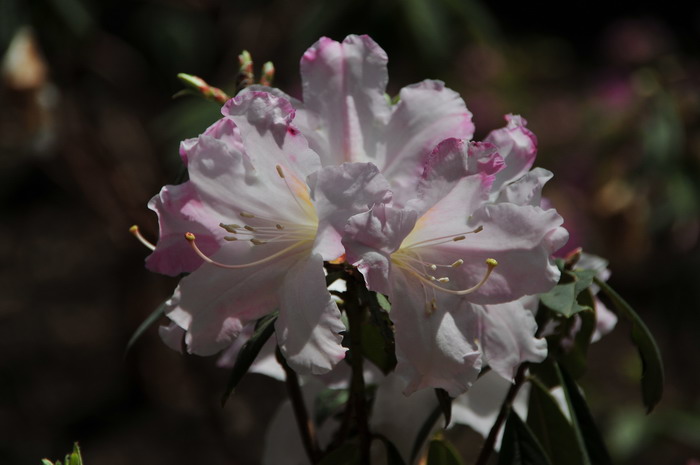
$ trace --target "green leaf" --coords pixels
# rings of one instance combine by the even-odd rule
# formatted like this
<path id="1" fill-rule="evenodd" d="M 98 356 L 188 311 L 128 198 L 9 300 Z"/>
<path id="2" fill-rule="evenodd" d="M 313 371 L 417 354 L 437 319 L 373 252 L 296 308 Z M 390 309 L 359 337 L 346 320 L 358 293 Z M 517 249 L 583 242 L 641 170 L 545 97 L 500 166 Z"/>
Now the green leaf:
<path id="1" fill-rule="evenodd" d="M 572 376 L 562 367 L 560 367 L 563 384 L 562 386 L 566 391 L 569 402 L 570 408 L 578 425 L 591 461 L 594 465 L 612 465 L 612 461 L 602 437 L 589 410 L 586 402 Z"/>
<path id="2" fill-rule="evenodd" d="M 332 389 L 328 388 L 320 392 L 316 397 L 314 403 L 314 408 L 315 414 L 314 416 L 315 424 L 319 426 L 327 419 L 340 409 L 344 405 L 346 404 L 349 398 L 349 389 Z"/>
<path id="3" fill-rule="evenodd" d="M 584 464 L 583 456 L 585 451 L 581 450 L 573 427 L 560 408 L 557 402 L 546 387 L 534 379 L 531 383 L 531 390 L 528 411 L 527 424 L 541 445 L 543 449 L 554 464 L 580 465 Z"/>
<path id="4" fill-rule="evenodd" d="M 448 427 L 451 421 L 452 405 L 453 400 L 445 390 L 441 388 L 435 388 L 435 393 L 437 397 L 439 405 L 445 420 L 444 428 Z"/>
<path id="5" fill-rule="evenodd" d="M 74 443 L 74 447 L 73 451 L 70 455 L 66 457 L 66 462 L 65 460 L 66 465 L 83 465 L 82 457 L 78 443 Z"/>
<path id="6" fill-rule="evenodd" d="M 164 314 L 165 306 L 167 301 L 164 301 L 140 324 L 131 337 L 126 345 L 125 356 L 131 348 L 135 343 L 143 334 L 149 328 L 159 320 Z"/>
<path id="7" fill-rule="evenodd" d="M 274 325 L 279 312 L 275 312 L 260 319 L 256 324 L 256 328 L 253 334 L 240 350 L 233 368 L 224 393 L 221 400 L 223 406 L 252 364 L 262 348 L 274 331 Z"/>
<path id="8" fill-rule="evenodd" d="M 548 292 L 540 295 L 540 299 L 543 304 L 555 312 L 567 317 L 567 318 L 579 312 L 586 310 L 590 310 L 590 307 L 580 305 L 578 299 L 579 294 L 591 285 L 596 272 L 593 270 L 579 270 L 575 271 L 563 271 L 559 284 Z"/>
<path id="9" fill-rule="evenodd" d="M 350 443 L 345 443 L 324 456 L 318 465 L 360 465 L 360 455 L 359 448 L 357 445 Z"/>
<path id="10" fill-rule="evenodd" d="M 498 465 L 552 465 L 552 463 L 541 445 L 531 430 L 520 418 L 514 410 L 511 410 L 505 424 L 504 433 L 498 460 Z M 569 462 L 553 462 L 557 464 L 569 464 Z"/>
<path id="11" fill-rule="evenodd" d="M 663 393 L 664 375 L 664 370 L 660 352 L 656 343 L 648 328 L 628 303 L 606 283 L 596 278 L 595 282 L 609 298 L 620 315 L 632 323 L 631 336 L 633 342 L 637 348 L 642 362 L 642 370 L 641 383 L 643 403 L 647 409 L 647 413 L 651 412 L 661 399 Z"/>
<path id="12" fill-rule="evenodd" d="M 378 303 L 381 308 L 387 312 L 390 312 L 391 308 L 391 305 L 387 298 L 383 294 L 379 293 L 376 293 L 376 298 Z"/>
<path id="13" fill-rule="evenodd" d="M 411 453 L 411 458 L 409 463 L 415 463 L 417 457 L 423 445 L 430 434 L 438 419 L 442 412 L 440 406 L 436 406 L 424 422 L 415 438 Z"/>
<path id="14" fill-rule="evenodd" d="M 387 461 L 387 465 L 406 465 L 400 453 L 396 447 L 389 439 L 382 435 L 377 434 L 373 437 L 382 441 L 385 447 Z"/>
<path id="15" fill-rule="evenodd" d="M 578 313 L 581 323 L 580 327 L 575 335 L 573 346 L 559 358 L 559 363 L 566 367 L 569 372 L 576 379 L 580 378 L 585 372 L 587 367 L 587 353 L 596 324 L 596 316 L 595 311 L 587 310 Z M 588 289 L 578 295 L 578 302 L 583 306 L 595 309 L 595 301 L 591 291 Z"/>
<path id="16" fill-rule="evenodd" d="M 42 459 L 42 465 L 54 465 L 50 460 L 46 459 Z"/>
<path id="17" fill-rule="evenodd" d="M 383 306 L 379 298 L 380 294 L 373 292 L 363 291 L 362 299 L 368 301 L 370 318 L 366 323 L 361 326 L 361 344 L 363 356 L 375 364 L 385 375 L 394 370 L 397 363 L 395 352 L 395 346 L 393 324 L 389 317 L 387 310 Z"/>
<path id="18" fill-rule="evenodd" d="M 448 441 L 444 439 L 435 439 L 430 442 L 428 453 L 427 465 L 463 465 L 464 463 L 453 445 Z"/>

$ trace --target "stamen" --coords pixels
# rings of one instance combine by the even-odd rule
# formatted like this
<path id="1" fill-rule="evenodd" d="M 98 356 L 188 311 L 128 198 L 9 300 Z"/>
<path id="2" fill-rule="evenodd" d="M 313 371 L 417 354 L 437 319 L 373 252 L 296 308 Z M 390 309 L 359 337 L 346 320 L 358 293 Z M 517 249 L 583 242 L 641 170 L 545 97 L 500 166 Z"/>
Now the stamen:
<path id="1" fill-rule="evenodd" d="M 247 225 L 243 227 L 245 228 L 243 229 L 245 229 L 252 232 L 256 232 L 256 229 L 248 225 Z"/>
<path id="2" fill-rule="evenodd" d="M 130 227 L 129 232 L 133 235 L 146 247 L 152 251 L 156 248 L 154 244 L 144 238 L 140 233 L 138 225 L 134 225 Z"/>
<path id="3" fill-rule="evenodd" d="M 224 240 L 229 241 L 236 241 L 239 239 L 236 237 L 230 236 L 226 236 L 225 235 Z"/>
<path id="4" fill-rule="evenodd" d="M 224 229 L 228 232 L 233 234 L 237 233 L 237 230 L 243 228 L 243 226 L 236 224 L 226 224 L 220 223 L 219 226 Z"/>
<path id="5" fill-rule="evenodd" d="M 442 283 L 446 283 L 450 282 L 450 281 L 449 277 L 440 277 L 442 278 L 438 278 L 437 281 Z"/>
<path id="6" fill-rule="evenodd" d="M 437 290 L 451 294 L 460 296 L 470 294 L 474 292 L 484 285 L 490 276 L 493 270 L 499 263 L 494 259 L 490 258 L 486 260 L 487 270 L 481 281 L 474 286 L 470 288 L 462 290 L 457 290 L 447 289 L 434 283 L 433 281 L 440 281 L 432 276 L 429 278 L 424 277 L 409 265 L 405 265 L 405 268 L 423 282 Z"/>
<path id="7" fill-rule="evenodd" d="M 450 265 L 452 268 L 456 268 L 462 265 L 465 262 L 461 259 L 459 259 Z"/>
<path id="8" fill-rule="evenodd" d="M 479 226 L 473 230 L 457 234 L 459 235 L 454 234 L 432 238 L 416 242 L 401 248 L 407 249 L 414 248 L 418 246 L 422 246 L 429 243 L 431 247 L 432 246 L 454 241 L 458 241 L 466 239 L 466 234 L 475 234 L 480 232 L 483 230 L 483 226 Z M 441 242 L 435 242 L 437 241 L 443 241 Z"/>
<path id="9" fill-rule="evenodd" d="M 269 256 L 263 259 L 246 264 L 236 265 L 225 264 L 215 261 L 203 253 L 196 244 L 196 238 L 194 234 L 190 232 L 185 233 L 185 238 L 190 244 L 195 253 L 206 262 L 224 269 L 242 269 L 255 266 L 269 262 L 302 245 L 305 242 L 296 242 L 292 245 Z"/>
<path id="10" fill-rule="evenodd" d="M 277 172 L 280 177 L 280 178 L 284 179 L 285 177 L 282 167 L 280 165 L 276 165 L 276 168 Z"/>
<path id="11" fill-rule="evenodd" d="M 285 229 L 283 228 L 285 227 L 280 224 L 277 224 L 275 225 L 276 229 L 281 230 Z"/>
<path id="12" fill-rule="evenodd" d="M 240 216 L 246 218 L 256 218 L 254 217 L 256 216 L 251 213 L 247 213 L 249 212 L 242 211 L 241 213 L 240 211 Z"/>
<path id="13" fill-rule="evenodd" d="M 250 239 L 250 241 L 255 245 L 262 245 L 267 243 L 268 242 L 264 241 L 254 238 Z"/>

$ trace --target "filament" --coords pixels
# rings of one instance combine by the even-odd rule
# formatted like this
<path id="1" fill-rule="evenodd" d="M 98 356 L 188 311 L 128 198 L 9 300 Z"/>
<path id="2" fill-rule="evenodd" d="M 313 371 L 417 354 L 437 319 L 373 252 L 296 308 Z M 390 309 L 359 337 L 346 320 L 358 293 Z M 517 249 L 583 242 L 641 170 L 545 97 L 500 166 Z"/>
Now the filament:
<path id="1" fill-rule="evenodd" d="M 143 237 L 143 236 L 140 232 L 138 225 L 134 225 L 129 228 L 129 232 L 135 237 L 146 247 L 152 251 L 155 250 L 156 246 L 152 243 Z"/>
<path id="2" fill-rule="evenodd" d="M 225 264 L 215 261 L 203 253 L 196 243 L 196 238 L 194 234 L 190 232 L 185 233 L 185 237 L 196 254 L 206 262 L 224 269 L 242 269 L 268 263 L 305 243 L 302 241 L 297 241 L 292 245 L 265 258 L 250 263 L 237 265 Z M 251 241 L 263 242 L 252 238 Z"/>

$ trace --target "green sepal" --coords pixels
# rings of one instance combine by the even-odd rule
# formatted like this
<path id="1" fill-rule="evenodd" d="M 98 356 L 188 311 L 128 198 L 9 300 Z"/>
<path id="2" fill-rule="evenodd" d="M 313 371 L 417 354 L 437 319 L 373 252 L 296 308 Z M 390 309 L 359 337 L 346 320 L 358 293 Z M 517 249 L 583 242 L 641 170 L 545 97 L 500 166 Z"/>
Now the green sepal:
<path id="1" fill-rule="evenodd" d="M 552 461 L 550 460 L 542 446 L 528 426 L 520 418 L 514 410 L 511 410 L 505 424 L 503 438 L 501 443 L 501 447 L 498 459 L 498 465 L 552 465 Z"/>
<path id="2" fill-rule="evenodd" d="M 633 344 L 637 347 L 642 364 L 641 386 L 643 402 L 649 414 L 660 401 L 663 394 L 664 376 L 664 369 L 659 349 L 651 333 L 643 321 L 627 302 L 605 282 L 596 278 L 595 282 L 608 297 L 616 309 L 618 314 L 632 323 L 631 336 Z"/>
<path id="3" fill-rule="evenodd" d="M 443 438 L 441 439 L 434 439 L 430 441 L 428 453 L 427 465 L 465 465 L 453 444 Z"/>
<path id="4" fill-rule="evenodd" d="M 277 311 L 262 318 L 257 321 L 255 331 L 248 341 L 240 349 L 223 395 L 221 401 L 223 407 L 227 400 L 233 392 L 254 361 L 264 345 L 274 332 L 274 324 L 278 316 L 279 311 Z"/>

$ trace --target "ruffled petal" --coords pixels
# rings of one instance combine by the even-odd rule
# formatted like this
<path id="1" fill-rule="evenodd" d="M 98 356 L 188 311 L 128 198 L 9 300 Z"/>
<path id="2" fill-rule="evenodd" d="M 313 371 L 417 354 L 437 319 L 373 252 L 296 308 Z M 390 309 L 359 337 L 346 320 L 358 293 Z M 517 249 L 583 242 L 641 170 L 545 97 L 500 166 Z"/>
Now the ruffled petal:
<path id="1" fill-rule="evenodd" d="M 349 35 L 342 43 L 323 37 L 306 51 L 300 62 L 302 79 L 304 107 L 299 111 L 300 118 L 306 127 L 301 129 L 309 139 L 310 146 L 323 158 L 323 165 L 336 165 L 346 162 L 364 162 L 371 161 L 381 165 L 377 157 L 383 155 L 383 134 L 390 115 L 390 107 L 384 95 L 388 79 L 386 53 L 368 36 Z"/>
<path id="2" fill-rule="evenodd" d="M 146 267 L 153 271 L 171 276 L 176 276 L 184 272 L 191 272 L 197 269 L 202 263 L 202 259 L 196 255 L 184 238 L 184 233 L 188 231 L 197 234 L 199 246 L 207 254 L 213 254 L 218 250 L 223 231 L 218 226 L 217 214 L 201 202 L 193 185 L 188 182 L 181 185 L 173 186 L 164 186 L 159 194 L 153 197 L 147 207 L 156 212 L 159 222 L 159 238 L 154 251 L 146 258 Z"/>
<path id="3" fill-rule="evenodd" d="M 429 388 L 443 388 L 453 397 L 465 392 L 476 379 L 482 365 L 481 354 L 475 343 L 476 315 L 468 308 L 461 308 L 459 298 L 425 289 L 415 279 L 409 279 L 399 270 L 393 273 L 393 291 L 389 296 L 392 304 L 391 317 L 395 325 L 396 353 L 398 362 L 396 371 L 407 383 L 404 392 L 407 396 L 420 389 Z M 430 301 L 435 304 L 431 308 Z"/>
<path id="4" fill-rule="evenodd" d="M 345 234 L 342 242 L 345 248 L 347 261 L 358 268 L 363 275 L 366 283 L 370 290 L 387 294 L 391 292 L 390 276 L 391 270 L 391 254 L 398 249 L 403 240 L 414 227 L 417 217 L 416 211 L 408 209 L 401 209 L 381 204 L 376 206 L 370 211 L 356 215 L 350 218 L 345 228 Z"/>
<path id="5" fill-rule="evenodd" d="M 307 258 L 299 260 L 289 269 L 280 288 L 280 314 L 275 324 L 278 345 L 290 366 L 296 371 L 303 374 L 320 374 L 327 373 L 339 362 L 344 359 L 346 349 L 341 346 L 342 337 L 340 333 L 346 329 L 340 318 L 340 311 L 326 288 L 322 257 L 316 253 Z"/>
<path id="6" fill-rule="evenodd" d="M 497 373 L 505 379 L 512 381 L 519 366 L 524 362 L 540 363 L 547 357 L 547 343 L 545 339 L 534 337 L 538 327 L 533 314 L 523 306 L 523 304 L 518 300 L 502 304 L 474 307 L 480 314 L 480 333 L 479 337 L 484 354 L 485 362 Z"/>
<path id="7" fill-rule="evenodd" d="M 299 254 L 291 254 L 270 264 L 230 270 L 204 263 L 198 270 L 181 280 L 173 295 L 166 305 L 166 316 L 187 331 L 185 339 L 188 352 L 200 355 L 212 355 L 229 346 L 246 325 L 273 311 L 278 306 L 279 300 L 277 294 L 274 290 L 279 288 L 288 269 L 300 258 Z M 226 263 L 233 263 L 238 257 L 238 253 L 227 245 L 218 252 L 213 258 Z M 251 247 L 259 254 L 267 253 L 266 249 Z"/>
<path id="8" fill-rule="evenodd" d="M 313 252 L 321 254 L 324 260 L 333 260 L 345 253 L 341 240 L 345 225 L 350 217 L 356 214 L 368 211 L 376 204 L 388 202 L 391 197 L 388 183 L 380 173 L 377 167 L 370 163 L 345 163 L 339 166 L 328 166 L 309 176 L 307 181 L 311 190 L 311 195 L 319 219 L 319 223 Z"/>
<path id="9" fill-rule="evenodd" d="M 394 108 L 386 133 L 386 154 L 382 169 L 386 177 L 391 180 L 393 191 L 398 202 L 409 200 L 416 179 L 421 175 L 425 159 L 441 141 L 448 138 L 471 139 L 474 131 L 472 116 L 459 94 L 444 86 L 444 82 L 433 80 L 427 80 L 404 88 L 400 92 L 400 101 Z"/>
<path id="10" fill-rule="evenodd" d="M 541 194 L 544 186 L 554 175 L 550 171 L 540 168 L 535 168 L 527 173 L 517 180 L 505 186 L 497 193 L 496 202 L 508 202 L 520 205 L 525 205 L 540 206 L 542 198 Z"/>
<path id="11" fill-rule="evenodd" d="M 498 191 L 502 186 L 519 178 L 531 168 L 537 153 L 537 138 L 531 131 L 526 128 L 527 120 L 517 115 L 505 115 L 507 125 L 503 128 L 492 131 L 483 141 L 493 144 L 505 161 L 506 168 L 497 174 L 494 184 L 494 191 Z"/>

